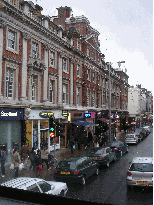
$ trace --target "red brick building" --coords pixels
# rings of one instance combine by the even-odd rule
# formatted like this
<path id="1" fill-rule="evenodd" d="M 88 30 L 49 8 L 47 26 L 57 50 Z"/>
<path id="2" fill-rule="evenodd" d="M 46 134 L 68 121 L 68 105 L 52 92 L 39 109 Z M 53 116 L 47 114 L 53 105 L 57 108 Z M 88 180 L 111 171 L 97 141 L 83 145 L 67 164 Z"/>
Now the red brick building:
<path id="1" fill-rule="evenodd" d="M 27 140 L 31 146 L 36 145 L 39 149 L 42 144 L 46 143 L 51 149 L 52 143 L 52 139 L 48 139 L 48 116 L 44 119 L 40 113 L 53 113 L 55 117 L 56 121 L 62 121 L 65 125 L 64 136 L 58 139 L 61 145 L 66 147 L 68 132 L 68 119 L 63 116 L 63 112 L 72 113 L 71 121 L 81 120 L 85 120 L 83 116 L 85 112 L 91 112 L 95 114 L 93 118 L 89 119 L 89 122 L 96 122 L 98 112 L 107 111 L 109 108 L 109 72 L 107 64 L 105 62 L 105 56 L 100 52 L 99 32 L 90 26 L 89 20 L 85 16 L 72 17 L 70 7 L 58 7 L 58 17 L 52 17 L 41 15 L 42 7 L 29 1 L 18 0 L 8 1 L 2 0 L 0 7 L 0 44 L 0 106 L 2 114 L 0 119 L 4 127 L 10 126 L 10 132 L 13 126 L 11 118 L 4 119 L 3 113 L 13 113 L 12 116 L 19 112 L 24 113 L 24 116 L 18 119 L 18 138 L 13 141 L 19 141 L 19 148 L 26 139 L 24 134 L 25 130 Z M 111 106 L 113 113 L 119 112 L 123 109 L 127 109 L 127 99 L 126 95 L 128 84 L 121 91 L 121 88 L 124 84 L 124 79 L 120 79 L 120 74 L 111 68 L 111 86 L 112 84 Z M 10 133 L 5 133 L 8 137 L 7 148 L 12 149 L 12 142 L 9 141 Z M 120 97 L 124 92 L 126 96 L 121 98 L 126 105 L 121 108 Z M 1 143 L 6 143 L 4 138 Z M 75 111 L 78 115 L 73 115 Z"/>

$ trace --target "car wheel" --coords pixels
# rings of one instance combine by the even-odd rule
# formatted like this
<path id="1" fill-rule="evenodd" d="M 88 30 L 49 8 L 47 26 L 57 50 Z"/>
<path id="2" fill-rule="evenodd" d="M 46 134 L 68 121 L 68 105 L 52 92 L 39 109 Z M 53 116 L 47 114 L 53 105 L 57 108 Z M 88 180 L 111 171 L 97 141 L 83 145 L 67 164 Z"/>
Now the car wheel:
<path id="1" fill-rule="evenodd" d="M 82 185 L 85 185 L 85 176 L 82 176 Z"/>
<path id="2" fill-rule="evenodd" d="M 122 158 L 123 154 L 122 149 L 120 153 L 120 154 Z"/>
<path id="3" fill-rule="evenodd" d="M 64 196 L 64 190 L 61 190 L 60 194 L 58 195 L 60 196 Z"/>
<path id="4" fill-rule="evenodd" d="M 97 167 L 95 174 L 96 175 L 100 174 L 99 173 L 99 169 Z"/>
<path id="5" fill-rule="evenodd" d="M 110 165 L 110 164 L 108 159 L 107 164 L 108 169 Z"/>

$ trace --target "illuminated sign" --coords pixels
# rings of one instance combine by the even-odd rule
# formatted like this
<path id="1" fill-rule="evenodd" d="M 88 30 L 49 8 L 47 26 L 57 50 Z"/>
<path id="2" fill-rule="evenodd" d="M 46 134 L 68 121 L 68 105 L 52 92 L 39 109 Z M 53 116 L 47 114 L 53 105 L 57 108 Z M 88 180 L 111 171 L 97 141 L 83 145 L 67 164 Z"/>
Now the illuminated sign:
<path id="1" fill-rule="evenodd" d="M 85 114 L 85 118 L 91 118 L 91 113 L 85 113 L 84 116 Z"/>
<path id="2" fill-rule="evenodd" d="M 9 108 L 11 109 L 7 108 L 0 108 L 0 120 L 23 120 L 24 118 L 24 113 L 23 109 L 19 109 Z"/>
<path id="3" fill-rule="evenodd" d="M 68 117 L 69 113 L 64 111 L 63 110 L 63 115 L 64 117 Z"/>
<path id="4" fill-rule="evenodd" d="M 49 118 L 49 117 L 54 115 L 54 113 L 52 112 L 48 112 L 42 111 L 44 112 L 40 112 L 39 115 L 40 117 L 45 118 Z"/>

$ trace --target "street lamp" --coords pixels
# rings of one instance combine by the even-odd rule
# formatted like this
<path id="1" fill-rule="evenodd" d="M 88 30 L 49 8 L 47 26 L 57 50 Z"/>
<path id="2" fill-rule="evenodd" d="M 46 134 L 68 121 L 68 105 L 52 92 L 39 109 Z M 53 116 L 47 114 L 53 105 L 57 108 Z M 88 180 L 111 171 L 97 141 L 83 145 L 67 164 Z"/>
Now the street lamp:
<path id="1" fill-rule="evenodd" d="M 108 66 L 109 64 L 109 141 L 111 141 L 111 84 L 110 71 L 111 62 L 107 63 Z M 106 69 L 105 68 L 105 70 L 106 70 Z"/>

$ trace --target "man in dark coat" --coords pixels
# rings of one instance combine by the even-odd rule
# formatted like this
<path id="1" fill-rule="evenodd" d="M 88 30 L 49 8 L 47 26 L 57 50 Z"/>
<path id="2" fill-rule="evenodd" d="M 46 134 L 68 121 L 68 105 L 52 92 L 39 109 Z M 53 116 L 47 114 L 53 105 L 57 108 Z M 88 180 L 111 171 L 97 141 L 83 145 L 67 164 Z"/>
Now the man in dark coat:
<path id="1" fill-rule="evenodd" d="M 78 150 L 80 150 L 81 140 L 81 136 L 79 134 L 77 142 L 78 144 Z"/>
<path id="2" fill-rule="evenodd" d="M 6 156 L 6 152 L 3 147 L 0 152 L 0 156 L 1 166 L 2 177 L 5 177 L 5 166 Z"/>
<path id="3" fill-rule="evenodd" d="M 90 130 L 88 133 L 88 142 L 90 146 L 92 142 L 92 134 Z"/>
<path id="4" fill-rule="evenodd" d="M 72 155 L 73 153 L 74 140 L 72 137 L 70 140 L 71 153 Z"/>

